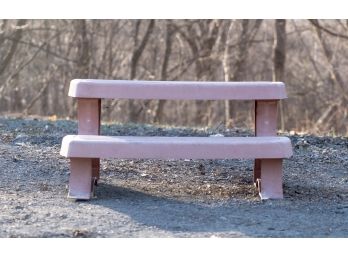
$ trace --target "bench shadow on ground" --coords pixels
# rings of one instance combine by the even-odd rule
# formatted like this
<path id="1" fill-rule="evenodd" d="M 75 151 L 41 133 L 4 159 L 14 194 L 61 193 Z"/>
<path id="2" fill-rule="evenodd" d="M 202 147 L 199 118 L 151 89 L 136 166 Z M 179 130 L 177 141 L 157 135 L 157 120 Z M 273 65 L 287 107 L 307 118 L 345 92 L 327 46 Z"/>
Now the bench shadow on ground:
<path id="1" fill-rule="evenodd" d="M 232 200 L 228 202 L 200 203 L 200 202 L 186 201 L 157 196 L 109 184 L 100 184 L 97 188 L 96 198 L 89 202 L 89 204 L 105 207 L 128 216 L 137 223 L 144 226 L 152 227 L 169 232 L 176 233 L 194 232 L 201 233 L 222 233 L 227 237 L 242 236 L 250 237 L 258 236 L 283 237 L 292 236 L 292 232 L 286 231 L 289 229 L 288 224 L 294 222 L 298 219 L 298 215 L 302 213 L 303 206 L 308 204 L 309 201 L 316 201 L 315 195 L 319 194 L 319 189 L 302 187 L 285 187 L 286 198 L 282 201 L 278 200 L 273 200 L 271 205 L 269 201 L 262 201 Z M 337 192 L 327 190 L 326 200 L 337 197 Z M 301 228 L 294 228 L 295 236 L 301 236 Z M 302 236 L 311 237 L 321 235 L 307 234 L 303 231 Z M 277 220 L 276 224 L 274 224 L 275 217 Z"/>
<path id="2" fill-rule="evenodd" d="M 158 229 L 173 232 L 230 232 L 241 233 L 237 227 L 240 222 L 241 217 L 234 212 L 235 207 L 212 204 L 197 203 L 157 196 L 109 184 L 100 184 L 97 188 L 96 198 L 88 203 L 95 205 L 99 205 L 124 214 L 130 217 L 139 224 L 149 227 L 154 227 Z"/>

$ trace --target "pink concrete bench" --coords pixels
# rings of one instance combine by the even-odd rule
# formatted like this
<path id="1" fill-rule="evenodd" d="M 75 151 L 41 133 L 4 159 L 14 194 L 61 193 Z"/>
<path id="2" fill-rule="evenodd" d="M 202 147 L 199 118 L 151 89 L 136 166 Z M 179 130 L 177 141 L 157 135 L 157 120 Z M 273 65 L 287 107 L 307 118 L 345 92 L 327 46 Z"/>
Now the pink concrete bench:
<path id="1" fill-rule="evenodd" d="M 289 158 L 292 154 L 291 141 L 285 137 L 277 137 L 277 105 L 279 100 L 286 98 L 285 84 L 278 82 L 184 82 L 148 81 L 95 80 L 72 80 L 68 95 L 77 98 L 78 104 L 78 135 L 69 135 L 63 138 L 61 155 L 70 158 L 71 170 L 69 182 L 69 193 L 68 197 L 78 199 L 91 199 L 94 185 L 99 178 L 100 158 L 114 158 L 125 159 L 132 158 L 147 159 L 229 159 L 235 158 L 250 159 L 255 159 L 254 170 L 254 183 L 258 188 L 261 199 L 276 199 L 283 198 L 282 181 L 282 158 Z M 130 99 L 182 99 L 205 100 L 255 100 L 255 137 L 147 137 L 125 136 L 120 137 L 100 136 L 101 98 Z"/>

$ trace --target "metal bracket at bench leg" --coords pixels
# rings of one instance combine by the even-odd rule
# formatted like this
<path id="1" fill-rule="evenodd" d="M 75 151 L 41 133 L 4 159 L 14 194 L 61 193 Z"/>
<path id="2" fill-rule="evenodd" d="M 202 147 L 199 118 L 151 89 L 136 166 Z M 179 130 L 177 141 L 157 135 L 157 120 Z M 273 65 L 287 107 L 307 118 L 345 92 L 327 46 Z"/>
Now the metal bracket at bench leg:
<path id="1" fill-rule="evenodd" d="M 258 181 L 258 188 L 261 199 L 283 199 L 282 164 L 282 159 L 261 159 L 261 177 Z"/>
<path id="2" fill-rule="evenodd" d="M 97 185 L 97 183 L 100 177 L 100 159 L 98 158 L 93 158 L 92 161 L 92 176 L 94 180 L 94 185 Z"/>
<path id="3" fill-rule="evenodd" d="M 253 181 L 255 186 L 257 187 L 257 182 L 261 177 L 261 160 L 259 159 L 255 159 L 254 164 L 254 170 Z"/>
<path id="4" fill-rule="evenodd" d="M 79 199 L 91 199 L 93 192 L 93 184 L 94 182 L 92 176 L 92 159 L 86 158 L 70 158 L 70 170 L 69 187 L 69 191 L 68 198 Z"/>
<path id="5" fill-rule="evenodd" d="M 78 98 L 78 135 L 100 135 L 100 131 L 101 109 L 101 99 Z M 96 158 L 92 158 L 92 175 L 96 184 L 99 179 L 100 175 L 100 159 Z"/>

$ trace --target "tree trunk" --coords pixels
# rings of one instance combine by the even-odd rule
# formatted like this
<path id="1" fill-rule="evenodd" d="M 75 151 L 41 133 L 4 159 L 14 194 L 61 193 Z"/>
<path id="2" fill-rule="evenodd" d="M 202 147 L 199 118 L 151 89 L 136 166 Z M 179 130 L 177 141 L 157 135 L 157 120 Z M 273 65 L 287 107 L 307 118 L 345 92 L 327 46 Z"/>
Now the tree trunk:
<path id="1" fill-rule="evenodd" d="M 50 110 L 50 103 L 49 99 L 50 95 L 50 90 L 51 90 L 49 85 L 50 83 L 50 57 L 49 53 L 50 51 L 49 32 L 49 27 L 48 20 L 45 20 L 44 23 L 45 33 L 44 37 L 47 43 L 45 47 L 46 49 L 46 56 L 45 56 L 47 64 L 45 71 L 45 75 L 43 75 L 48 77 L 43 77 L 42 82 L 42 87 L 47 87 L 46 88 L 43 92 L 41 98 L 41 114 L 44 115 L 50 115 L 51 111 Z M 46 86 L 46 82 L 48 85 Z"/>
<path id="2" fill-rule="evenodd" d="M 21 96 L 21 90 L 19 86 L 19 73 L 12 78 L 11 84 L 15 85 L 14 86 L 13 95 L 11 99 L 11 109 L 12 107 L 11 111 L 17 112 L 21 111 L 22 107 Z"/>
<path id="3" fill-rule="evenodd" d="M 154 20 L 150 20 L 145 33 L 139 44 L 138 41 L 138 36 L 141 23 L 141 20 L 137 20 L 135 24 L 134 46 L 134 50 L 132 54 L 130 68 L 130 79 L 132 80 L 136 78 L 137 76 L 137 66 L 141 56 L 147 44 L 151 34 L 152 34 L 154 28 L 155 22 Z M 135 100 L 129 100 L 128 104 L 129 116 L 129 121 L 132 122 L 136 122 L 140 113 L 142 110 L 142 108 L 139 108 Z"/>
<path id="4" fill-rule="evenodd" d="M 231 50 L 229 49 L 230 45 L 230 40 L 228 35 L 227 38 L 228 45 L 226 42 L 227 52 L 225 52 L 226 58 L 226 62 L 225 66 L 228 66 L 228 74 L 225 73 L 225 81 L 242 81 L 246 79 L 246 63 L 248 56 L 248 50 L 250 46 L 251 42 L 256 35 L 262 23 L 262 20 L 255 20 L 253 26 L 251 20 L 241 20 L 241 33 L 237 44 L 236 57 L 236 63 L 234 64 L 235 70 L 231 71 L 231 62 L 228 61 L 230 58 L 229 54 Z M 235 111 L 236 101 L 225 101 L 225 118 L 226 126 L 228 127 L 232 126 L 233 118 L 237 115 Z M 230 27 L 231 30 L 232 23 Z"/>
<path id="5" fill-rule="evenodd" d="M 83 20 L 78 20 L 74 21 L 75 23 L 75 28 L 78 33 L 77 50 L 78 48 L 77 57 L 77 68 L 78 78 L 82 78 L 85 79 L 89 78 L 89 74 L 90 56 L 91 55 L 90 50 L 90 43 L 88 37 L 86 20 L 82 19 Z"/>
<path id="6" fill-rule="evenodd" d="M 8 52 L 5 56 L 4 59 L 1 60 L 0 67 L 0 75 L 2 75 L 11 62 L 12 59 L 15 53 L 20 39 L 21 39 L 22 35 L 23 27 L 25 26 L 26 22 L 27 21 L 22 19 L 17 21 L 16 28 L 12 42 L 12 43 Z"/>
<path id="7" fill-rule="evenodd" d="M 171 27 L 170 21 L 167 21 L 166 24 L 165 46 L 164 51 L 164 55 L 161 70 L 161 75 L 160 79 L 163 81 L 167 81 L 167 73 L 169 62 L 169 58 L 171 54 L 172 46 L 173 31 Z M 158 122 L 159 123 L 163 121 L 164 108 L 166 101 L 167 100 L 159 100 L 157 104 L 157 106 L 154 118 L 154 122 Z"/>
<path id="8" fill-rule="evenodd" d="M 199 32 L 201 33 L 200 37 L 196 40 L 188 41 L 194 54 L 197 57 L 196 62 L 196 79 L 199 81 L 212 81 L 216 80 L 215 66 L 216 62 L 213 55 L 213 50 L 216 42 L 218 38 L 221 20 L 208 20 L 203 22 Z M 196 110 L 195 125 L 210 125 L 212 110 L 212 101 L 195 100 Z M 198 45 L 194 46 L 194 42 L 200 42 Z M 188 35 L 187 38 L 193 35 Z"/>
<path id="9" fill-rule="evenodd" d="M 235 21 L 231 21 L 227 32 L 224 52 L 223 57 L 223 61 L 224 77 L 224 81 L 230 81 L 230 66 L 231 68 L 230 61 L 230 46 L 232 41 L 231 36 L 232 30 L 235 24 Z M 225 99 L 224 104 L 224 112 L 225 120 L 224 118 L 225 126 L 226 128 L 231 126 L 232 125 L 230 109 L 230 101 Z"/>
<path id="10" fill-rule="evenodd" d="M 284 81 L 284 75 L 286 56 L 286 20 L 284 19 L 279 19 L 275 20 L 275 32 L 273 50 L 273 81 Z M 279 106 L 280 112 L 280 116 L 281 130 L 283 131 L 285 130 L 284 109 L 283 103 L 280 100 Z"/>
<path id="11" fill-rule="evenodd" d="M 74 77 L 82 79 L 87 79 L 89 78 L 90 54 L 91 56 L 90 49 L 90 43 L 88 37 L 88 31 L 87 24 L 86 20 L 82 19 L 80 20 L 74 20 L 73 22 L 74 26 L 77 36 L 77 49 L 76 64 L 77 62 L 76 69 L 76 73 Z M 70 118 L 76 116 L 77 103 L 75 100 L 73 106 L 70 110 L 69 114 Z"/>

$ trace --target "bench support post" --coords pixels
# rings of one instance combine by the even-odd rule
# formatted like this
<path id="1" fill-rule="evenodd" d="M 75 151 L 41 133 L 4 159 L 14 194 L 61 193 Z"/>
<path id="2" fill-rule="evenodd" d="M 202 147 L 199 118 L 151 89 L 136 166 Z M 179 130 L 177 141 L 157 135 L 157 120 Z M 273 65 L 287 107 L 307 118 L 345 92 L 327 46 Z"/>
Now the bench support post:
<path id="1" fill-rule="evenodd" d="M 78 118 L 78 135 L 100 135 L 100 130 L 101 108 L 101 99 L 78 98 L 78 110 L 77 114 Z M 99 174 L 100 168 L 100 158 L 92 158 L 92 176 L 95 182 L 96 183 L 100 176 Z"/>
<path id="2" fill-rule="evenodd" d="M 92 169 L 92 159 L 86 158 L 70 158 L 70 168 L 69 189 L 68 198 L 79 199 L 90 199 L 92 195 L 93 190 Z"/>
<path id="3" fill-rule="evenodd" d="M 278 100 L 260 100 L 255 102 L 255 136 L 277 136 L 277 110 Z M 260 159 L 255 159 L 254 166 L 254 175 L 253 182 L 254 180 L 254 185 L 258 186 L 258 180 L 262 179 L 262 172 L 263 168 Z M 283 171 L 279 170 L 280 174 Z"/>
<path id="4" fill-rule="evenodd" d="M 261 159 L 261 180 L 258 181 L 258 188 L 261 199 L 283 199 L 282 176 L 282 159 Z"/>

